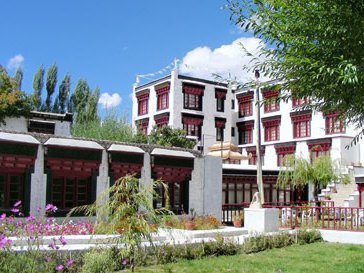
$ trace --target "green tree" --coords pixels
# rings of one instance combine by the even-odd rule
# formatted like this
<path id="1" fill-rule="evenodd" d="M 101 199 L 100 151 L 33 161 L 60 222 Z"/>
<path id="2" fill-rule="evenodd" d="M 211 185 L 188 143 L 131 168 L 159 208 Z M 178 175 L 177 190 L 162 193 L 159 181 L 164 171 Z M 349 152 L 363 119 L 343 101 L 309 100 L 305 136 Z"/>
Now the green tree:
<path id="1" fill-rule="evenodd" d="M 344 184 L 350 183 L 350 176 L 340 174 L 340 168 L 334 164 L 329 156 L 321 156 L 315 159 L 312 164 L 307 160 L 303 158 L 291 156 L 287 156 L 285 159 L 285 167 L 281 169 L 278 176 L 277 185 L 283 188 L 289 184 L 294 189 L 303 189 L 303 187 L 311 183 L 314 187 L 313 195 L 317 201 L 319 190 L 325 187 L 332 182 L 340 182 Z"/>
<path id="2" fill-rule="evenodd" d="M 96 139 L 103 140 L 109 140 L 125 142 L 133 142 L 134 138 L 133 131 L 126 115 L 120 119 L 115 113 L 111 112 L 107 114 L 102 122 L 98 120 L 91 120 L 87 122 L 81 123 L 74 123 L 72 127 L 72 135 L 78 137 L 83 137 Z"/>
<path id="3" fill-rule="evenodd" d="M 283 87 L 293 91 L 282 99 L 287 99 L 292 96 L 300 98 L 311 97 L 311 108 L 322 111 L 337 111 L 350 121 L 356 123 L 359 127 L 363 127 L 364 117 L 364 109 L 362 101 L 364 101 L 364 52 L 363 48 L 364 18 L 364 2 L 340 0 L 334 1 L 323 0 L 319 1 L 309 0 L 292 1 L 280 0 L 227 0 L 227 6 L 230 11 L 233 22 L 263 41 L 258 55 L 254 56 L 251 69 L 258 69 L 270 78 L 284 82 Z"/>
<path id="4" fill-rule="evenodd" d="M 89 86 L 86 80 L 82 79 L 78 80 L 78 81 L 74 91 L 71 97 L 71 107 L 70 112 L 73 112 L 75 116 L 74 121 L 75 119 L 75 123 L 81 123 L 84 121 L 86 110 L 87 103 L 89 98 L 91 94 L 91 91 Z"/>
<path id="5" fill-rule="evenodd" d="M 143 240 L 147 239 L 153 247 L 151 234 L 154 231 L 150 224 L 160 224 L 162 220 L 159 216 L 165 214 L 172 214 L 165 206 L 156 210 L 153 206 L 153 199 L 158 197 L 155 189 L 161 186 L 165 188 L 164 192 L 167 193 L 168 189 L 167 185 L 159 181 L 153 181 L 150 186 L 141 186 L 138 178 L 129 175 L 119 179 L 109 188 L 105 192 L 101 194 L 93 204 L 72 209 L 69 215 L 80 212 L 84 212 L 89 216 L 94 216 L 97 212 L 97 221 L 95 227 L 96 232 L 107 232 L 112 234 L 119 233 L 119 236 L 115 237 L 114 242 L 118 244 L 125 244 L 125 248 L 122 249 L 122 253 L 125 259 L 129 259 L 132 271 L 134 272 L 136 257 L 138 252 L 142 247 Z M 165 194 L 166 204 L 169 204 L 168 199 L 168 195 Z"/>
<path id="6" fill-rule="evenodd" d="M 100 121 L 100 119 L 98 115 L 97 108 L 100 95 L 100 91 L 99 87 L 96 87 L 96 88 L 89 97 L 87 102 L 85 116 L 84 120 L 87 122 L 92 121 Z"/>
<path id="7" fill-rule="evenodd" d="M 164 126 L 166 127 L 160 128 L 154 127 L 148 138 L 149 143 L 168 147 L 179 147 L 192 149 L 194 147 L 195 143 L 192 141 L 186 138 L 186 132 L 182 129 L 173 129 L 168 126 Z"/>
<path id="8" fill-rule="evenodd" d="M 17 88 L 17 82 L 9 77 L 6 71 L 0 65 L 0 122 L 4 124 L 5 117 L 20 116 L 22 115 L 26 116 L 29 112 L 31 108 L 31 105 L 27 96 Z"/>
<path id="9" fill-rule="evenodd" d="M 33 81 L 33 96 L 32 94 L 33 108 L 35 110 L 41 110 L 41 105 L 42 101 L 41 100 L 41 96 L 42 90 L 44 86 L 44 77 L 45 71 L 43 65 L 37 70 L 37 71 L 34 76 Z"/>
<path id="10" fill-rule="evenodd" d="M 58 102 L 57 108 L 57 112 L 60 113 L 65 113 L 68 99 L 69 97 L 71 85 L 71 80 L 70 75 L 66 74 L 59 87 L 58 96 L 55 103 Z"/>
<path id="11" fill-rule="evenodd" d="M 16 88 L 19 90 L 21 90 L 22 83 L 23 77 L 23 72 L 21 67 L 19 67 L 16 71 L 15 73 L 14 80 L 16 84 Z"/>
<path id="12" fill-rule="evenodd" d="M 51 110 L 52 96 L 55 90 L 55 88 L 57 84 L 57 77 L 58 69 L 56 64 L 54 64 L 48 69 L 46 77 L 46 84 L 47 96 L 46 98 L 44 110 L 50 112 Z"/>

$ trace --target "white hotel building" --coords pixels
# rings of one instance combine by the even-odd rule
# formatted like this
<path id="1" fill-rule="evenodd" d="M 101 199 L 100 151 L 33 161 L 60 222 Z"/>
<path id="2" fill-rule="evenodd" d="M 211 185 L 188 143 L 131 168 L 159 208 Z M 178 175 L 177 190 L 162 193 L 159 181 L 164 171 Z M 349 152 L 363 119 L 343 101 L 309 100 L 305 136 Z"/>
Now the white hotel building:
<path id="1" fill-rule="evenodd" d="M 254 131 L 254 90 L 233 90 L 226 84 L 177 74 L 177 70 L 173 70 L 170 75 L 140 86 L 134 86 L 133 95 L 133 112 L 132 117 L 134 128 L 140 128 L 146 134 L 150 133 L 153 127 L 169 125 L 173 128 L 182 128 L 186 130 L 188 136 L 197 140 L 196 147 L 206 154 L 210 146 L 218 141 L 229 141 L 238 146 L 242 154 L 251 156 L 248 160 L 243 160 L 238 164 L 223 164 L 223 204 L 248 203 L 257 189 L 256 180 L 256 164 Z M 262 88 L 259 95 L 267 101 L 261 109 L 261 138 L 263 162 L 263 177 L 266 201 L 273 203 L 289 203 L 293 201 L 308 201 L 311 197 L 307 189 L 301 194 L 288 188 L 284 189 L 276 189 L 275 183 L 283 157 L 288 154 L 294 154 L 311 160 L 321 155 L 330 155 L 332 160 L 340 161 L 346 170 L 352 169 L 360 175 L 364 152 L 362 143 L 348 149 L 345 148 L 356 134 L 354 127 L 346 126 L 336 118 L 336 113 L 325 114 L 308 110 L 303 110 L 300 106 L 310 102 L 305 99 L 277 103 L 275 99 L 278 95 L 278 91 Z"/>

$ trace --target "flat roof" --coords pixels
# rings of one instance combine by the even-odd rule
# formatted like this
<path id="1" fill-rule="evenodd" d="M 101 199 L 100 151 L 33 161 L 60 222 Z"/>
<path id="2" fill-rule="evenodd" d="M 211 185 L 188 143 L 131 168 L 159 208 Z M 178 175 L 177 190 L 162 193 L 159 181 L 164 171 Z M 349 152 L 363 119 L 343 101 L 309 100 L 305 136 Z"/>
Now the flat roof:
<path id="1" fill-rule="evenodd" d="M 195 157 L 192 153 L 185 151 L 171 150 L 159 148 L 154 148 L 151 154 L 152 155 L 158 155 L 165 156 L 178 157 L 191 158 L 195 158 Z"/>
<path id="2" fill-rule="evenodd" d="M 35 144 L 37 145 L 41 143 L 37 140 L 37 139 L 32 136 L 27 134 L 9 133 L 4 132 L 0 132 L 0 140 L 12 142 L 19 142 L 31 144 Z"/>
<path id="3" fill-rule="evenodd" d="M 118 144 L 113 144 L 109 147 L 108 151 L 126 152 L 129 153 L 138 153 L 142 154 L 146 153 L 140 148 L 135 146 L 122 145 Z"/>
<path id="4" fill-rule="evenodd" d="M 85 148 L 90 149 L 103 150 L 104 148 L 99 144 L 93 141 L 83 140 L 72 139 L 64 138 L 49 138 L 44 144 L 44 145 L 51 146 L 69 147 L 78 148 Z"/>

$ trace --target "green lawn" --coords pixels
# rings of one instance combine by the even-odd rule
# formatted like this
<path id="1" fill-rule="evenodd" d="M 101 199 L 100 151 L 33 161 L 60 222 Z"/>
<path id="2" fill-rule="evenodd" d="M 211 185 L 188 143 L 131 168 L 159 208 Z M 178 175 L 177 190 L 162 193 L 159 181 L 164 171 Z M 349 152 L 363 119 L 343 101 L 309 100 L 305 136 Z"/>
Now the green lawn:
<path id="1" fill-rule="evenodd" d="M 228 272 L 246 273 L 257 272 L 264 272 L 275 273 L 279 272 L 300 273 L 308 272 L 317 273 L 340 272 L 345 273 L 364 272 L 364 246 L 326 243 L 315 243 L 308 245 L 297 245 L 279 249 L 269 250 L 254 254 L 246 255 L 246 254 L 231 256 L 226 256 L 207 258 L 201 260 L 183 261 L 176 263 L 150 267 L 144 268 L 137 268 L 135 272 L 173 272 L 177 273 L 190 272 L 210 273 L 215 272 L 221 273 Z"/>

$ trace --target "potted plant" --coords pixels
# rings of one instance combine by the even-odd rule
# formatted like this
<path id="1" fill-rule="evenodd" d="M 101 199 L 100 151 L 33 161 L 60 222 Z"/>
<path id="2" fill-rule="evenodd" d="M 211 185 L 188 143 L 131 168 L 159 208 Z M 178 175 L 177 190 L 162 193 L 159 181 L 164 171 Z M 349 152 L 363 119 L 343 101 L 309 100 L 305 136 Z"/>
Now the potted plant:
<path id="1" fill-rule="evenodd" d="M 196 215 L 196 213 L 192 207 L 190 210 L 190 214 L 185 216 L 184 225 L 185 229 L 189 230 L 193 230 L 195 227 L 195 220 L 194 222 Z"/>
<path id="2" fill-rule="evenodd" d="M 243 222 L 244 216 L 243 211 L 235 211 L 232 217 L 232 219 L 234 227 L 241 227 Z"/>

